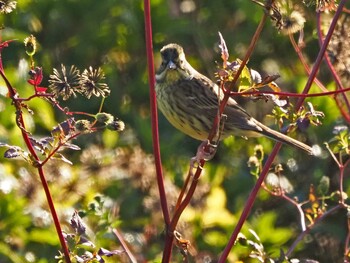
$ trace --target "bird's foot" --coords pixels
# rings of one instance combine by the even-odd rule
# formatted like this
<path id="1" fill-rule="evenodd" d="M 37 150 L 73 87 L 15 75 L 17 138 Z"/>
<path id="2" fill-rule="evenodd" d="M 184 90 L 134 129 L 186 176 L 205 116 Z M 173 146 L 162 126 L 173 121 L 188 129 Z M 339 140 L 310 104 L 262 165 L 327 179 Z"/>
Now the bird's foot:
<path id="1" fill-rule="evenodd" d="M 200 167 L 200 161 L 203 160 L 208 161 L 212 159 L 215 155 L 217 150 L 217 144 L 212 144 L 208 139 L 207 141 L 203 141 L 200 145 L 197 150 L 196 156 L 192 157 L 191 160 L 190 164 L 191 168 L 195 168 Z"/>

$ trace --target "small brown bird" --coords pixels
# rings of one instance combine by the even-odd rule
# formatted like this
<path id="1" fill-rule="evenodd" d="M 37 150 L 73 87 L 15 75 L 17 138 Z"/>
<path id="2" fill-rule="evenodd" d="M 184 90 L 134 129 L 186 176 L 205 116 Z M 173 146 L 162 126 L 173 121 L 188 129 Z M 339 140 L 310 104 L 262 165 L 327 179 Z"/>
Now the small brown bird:
<path id="1" fill-rule="evenodd" d="M 218 114 L 219 100 L 223 98 L 223 93 L 215 83 L 205 76 L 196 71 L 187 61 L 182 47 L 177 44 L 168 44 L 161 49 L 162 62 L 156 74 L 156 90 L 158 107 L 172 125 L 186 134 L 196 139 L 203 141 L 207 139 L 215 118 Z M 235 135 L 247 137 L 255 137 L 263 135 L 286 144 L 292 145 L 305 151 L 310 154 L 314 154 L 311 147 L 301 142 L 268 127 L 258 121 L 248 114 L 234 99 L 230 98 L 223 113 L 226 117 L 223 123 L 222 132 L 219 139 L 223 139 L 231 135 Z"/>

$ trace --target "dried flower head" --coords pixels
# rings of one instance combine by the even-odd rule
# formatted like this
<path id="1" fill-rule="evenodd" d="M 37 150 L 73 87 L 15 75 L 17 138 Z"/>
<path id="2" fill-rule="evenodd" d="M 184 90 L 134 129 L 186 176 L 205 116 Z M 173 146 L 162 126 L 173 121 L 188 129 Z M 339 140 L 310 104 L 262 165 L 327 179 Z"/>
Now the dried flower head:
<path id="1" fill-rule="evenodd" d="M 35 53 L 37 48 L 37 43 L 36 39 L 33 35 L 29 35 L 31 36 L 25 38 L 24 43 L 26 52 L 28 55 L 29 56 L 34 56 Z"/>
<path id="2" fill-rule="evenodd" d="M 73 95 L 75 98 L 76 96 L 75 92 L 77 92 L 80 86 L 80 72 L 73 64 L 70 68 L 69 72 L 66 71 L 66 67 L 62 64 L 61 67 L 61 71 L 56 70 L 58 69 L 53 68 L 53 73 L 50 77 L 49 81 L 50 85 L 49 86 L 52 90 L 56 97 L 61 96 L 63 97 L 63 100 L 66 100 Z"/>
<path id="3" fill-rule="evenodd" d="M 281 14 L 280 5 L 278 2 L 279 1 L 268 0 L 261 2 L 258 0 L 251 0 L 256 4 L 257 4 L 265 9 L 264 11 L 268 14 L 271 20 L 274 24 L 277 29 L 280 30 L 283 24 L 283 18 Z"/>
<path id="4" fill-rule="evenodd" d="M 112 131 L 116 131 L 120 132 L 124 130 L 125 128 L 125 123 L 123 121 L 116 119 L 118 120 L 115 120 L 107 124 L 106 128 Z"/>
<path id="5" fill-rule="evenodd" d="M 290 15 L 283 16 L 283 24 L 281 30 L 282 33 L 287 35 L 296 33 L 302 30 L 306 21 L 302 13 L 296 10 L 293 10 Z"/>
<path id="6" fill-rule="evenodd" d="M 93 94 L 97 97 L 101 96 L 104 97 L 108 96 L 110 94 L 110 90 L 107 84 L 101 82 L 105 77 L 103 72 L 101 68 L 95 69 L 93 69 L 90 65 L 89 69 L 85 69 L 81 76 L 80 85 L 81 83 L 82 93 L 88 98 L 90 98 Z"/>
<path id="7" fill-rule="evenodd" d="M 267 176 L 265 180 L 266 186 L 272 190 L 275 191 L 279 192 L 282 191 L 286 193 L 290 193 L 294 191 L 294 188 L 290 181 L 284 176 L 283 175 L 279 175 L 275 173 L 270 172 Z"/>
<path id="8" fill-rule="evenodd" d="M 114 116 L 108 113 L 102 112 L 96 114 L 96 120 L 97 122 L 106 124 L 110 123 L 114 121 Z"/>
<path id="9" fill-rule="evenodd" d="M 315 5 L 316 7 L 316 12 L 325 12 L 327 13 L 331 11 L 335 11 L 337 9 L 337 5 L 336 0 L 304 0 L 303 2 L 308 6 Z"/>
<path id="10" fill-rule="evenodd" d="M 86 133 L 91 131 L 91 125 L 90 121 L 86 120 L 78 120 L 75 124 L 75 129 L 80 132 Z"/>
<path id="11" fill-rule="evenodd" d="M 17 1 L 5 0 L 1 0 L 0 3 L 0 13 L 3 14 L 3 13 L 6 14 L 11 13 L 15 8 L 16 10 Z"/>

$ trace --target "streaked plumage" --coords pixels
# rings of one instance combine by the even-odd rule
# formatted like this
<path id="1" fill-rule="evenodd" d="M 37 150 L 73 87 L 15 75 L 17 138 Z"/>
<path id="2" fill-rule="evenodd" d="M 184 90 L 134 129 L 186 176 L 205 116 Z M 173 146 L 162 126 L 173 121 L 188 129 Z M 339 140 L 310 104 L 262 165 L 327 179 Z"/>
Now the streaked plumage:
<path id="1" fill-rule="evenodd" d="M 156 90 L 158 106 L 161 111 L 172 125 L 189 136 L 202 141 L 206 140 L 213 124 L 213 122 L 218 112 L 219 98 L 224 96 L 217 85 L 209 79 L 195 70 L 186 60 L 184 52 L 182 47 L 176 44 L 168 44 L 161 49 L 162 62 L 156 74 Z M 264 135 L 273 139 L 302 149 L 312 155 L 312 148 L 305 144 L 281 133 L 275 131 L 264 125 L 249 115 L 234 99 L 230 98 L 224 111 L 224 113 L 227 117 L 224 123 L 223 131 L 220 138 L 223 139 L 231 135 L 254 137 Z"/>

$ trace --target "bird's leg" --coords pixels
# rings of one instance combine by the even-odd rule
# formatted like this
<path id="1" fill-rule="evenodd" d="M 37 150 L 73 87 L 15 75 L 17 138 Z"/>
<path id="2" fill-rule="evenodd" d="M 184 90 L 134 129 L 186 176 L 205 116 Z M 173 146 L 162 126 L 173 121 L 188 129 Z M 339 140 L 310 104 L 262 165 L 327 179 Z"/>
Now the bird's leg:
<path id="1" fill-rule="evenodd" d="M 224 124 L 227 118 L 226 114 L 222 114 L 220 123 L 220 127 L 217 132 L 217 138 L 212 141 L 207 140 L 202 142 L 199 146 L 197 150 L 196 156 L 192 157 L 190 163 L 191 170 L 198 167 L 201 168 L 200 165 L 200 160 L 203 160 L 208 161 L 212 159 L 216 153 L 218 144 L 220 140 L 221 135 L 224 128 Z"/>

